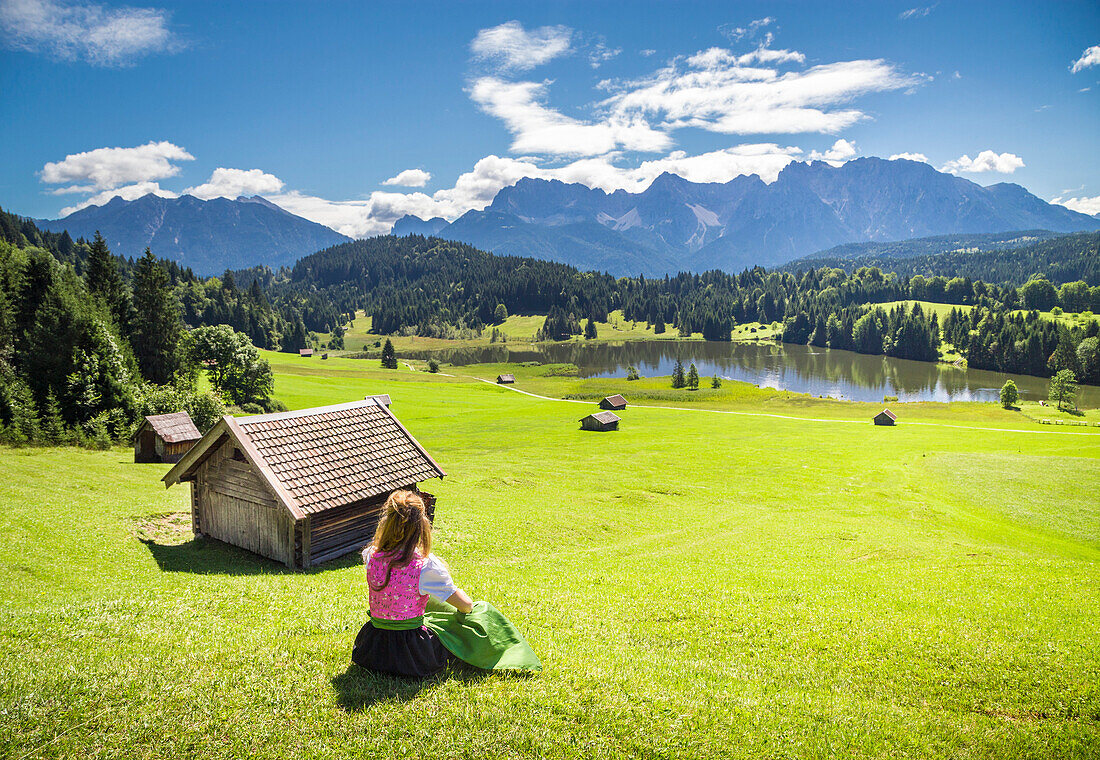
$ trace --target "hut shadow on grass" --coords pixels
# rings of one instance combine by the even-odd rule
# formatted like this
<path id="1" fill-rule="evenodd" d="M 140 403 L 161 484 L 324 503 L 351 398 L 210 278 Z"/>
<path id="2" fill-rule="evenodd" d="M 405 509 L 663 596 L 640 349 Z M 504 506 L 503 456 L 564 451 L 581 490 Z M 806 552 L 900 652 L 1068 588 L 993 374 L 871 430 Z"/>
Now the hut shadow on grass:
<path id="1" fill-rule="evenodd" d="M 281 563 L 210 538 L 196 538 L 180 543 L 161 543 L 150 538 L 139 537 L 140 541 L 146 546 L 162 572 L 185 572 L 198 574 L 235 575 L 309 574 L 350 567 L 362 563 L 358 553 L 352 553 L 307 570 L 294 570 Z"/>
<path id="2" fill-rule="evenodd" d="M 499 677 L 506 675 L 478 669 L 459 662 L 450 664 L 436 675 L 425 679 L 413 679 L 377 673 L 363 668 L 353 663 L 342 673 L 333 677 L 331 683 L 337 695 L 338 704 L 347 712 L 356 712 L 381 702 L 406 702 L 416 698 L 421 692 L 429 690 L 447 681 L 458 681 L 464 684 L 475 684 L 495 675 Z"/>

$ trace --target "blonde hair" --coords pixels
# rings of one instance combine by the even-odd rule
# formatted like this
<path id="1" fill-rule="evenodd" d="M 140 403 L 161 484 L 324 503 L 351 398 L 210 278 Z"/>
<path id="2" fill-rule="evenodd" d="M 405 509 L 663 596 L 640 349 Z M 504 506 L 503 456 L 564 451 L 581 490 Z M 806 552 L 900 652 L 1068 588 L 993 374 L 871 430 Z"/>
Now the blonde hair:
<path id="1" fill-rule="evenodd" d="M 377 592 L 388 586 L 392 569 L 403 567 L 411 562 L 418 549 L 421 557 L 427 557 L 431 551 L 431 523 L 427 515 L 425 502 L 419 494 L 406 490 L 397 490 L 390 494 L 385 503 L 372 543 L 362 551 L 365 564 L 371 551 L 391 555 L 384 580 L 380 585 L 370 584 Z"/>

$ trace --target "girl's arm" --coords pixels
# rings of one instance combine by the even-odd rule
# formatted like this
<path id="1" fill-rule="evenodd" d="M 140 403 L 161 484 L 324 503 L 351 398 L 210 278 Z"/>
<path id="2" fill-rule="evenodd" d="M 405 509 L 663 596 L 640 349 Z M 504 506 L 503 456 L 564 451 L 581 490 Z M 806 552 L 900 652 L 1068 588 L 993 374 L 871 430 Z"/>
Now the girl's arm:
<path id="1" fill-rule="evenodd" d="M 461 589 L 456 589 L 454 593 L 447 598 L 446 602 L 457 609 L 464 614 L 472 611 L 473 602 L 469 596 Z"/>

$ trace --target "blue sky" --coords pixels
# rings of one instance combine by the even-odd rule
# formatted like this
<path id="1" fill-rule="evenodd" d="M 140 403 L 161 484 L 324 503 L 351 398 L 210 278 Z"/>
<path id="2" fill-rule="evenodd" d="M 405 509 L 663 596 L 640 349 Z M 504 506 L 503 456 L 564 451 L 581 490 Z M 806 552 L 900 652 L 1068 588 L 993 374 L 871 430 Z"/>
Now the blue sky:
<path id="1" fill-rule="evenodd" d="M 411 3 L 266 2 L 78 3 L 56 0 L 0 0 L 0 140 L 0 207 L 41 218 L 120 195 L 192 193 L 202 197 L 259 193 L 295 212 L 355 236 L 383 233 L 403 213 L 452 218 L 487 204 L 498 189 L 524 176 L 554 177 L 605 188 L 640 190 L 665 169 L 697 181 L 725 181 L 741 173 L 758 173 L 768 182 L 791 160 L 909 155 L 984 185 L 1007 180 L 1091 214 L 1100 211 L 1100 5 L 1094 2 L 786 3 L 679 2 Z"/>

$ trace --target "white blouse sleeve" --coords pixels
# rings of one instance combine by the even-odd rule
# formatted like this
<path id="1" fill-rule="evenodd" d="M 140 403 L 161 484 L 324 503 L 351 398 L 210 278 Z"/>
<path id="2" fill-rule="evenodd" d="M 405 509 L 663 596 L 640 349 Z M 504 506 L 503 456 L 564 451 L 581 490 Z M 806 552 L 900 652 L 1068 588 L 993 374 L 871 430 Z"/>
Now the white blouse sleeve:
<path id="1" fill-rule="evenodd" d="M 432 553 L 421 568 L 419 583 L 419 590 L 421 594 L 428 594 L 441 601 L 445 601 L 457 591 L 457 586 L 453 581 L 445 562 Z"/>

